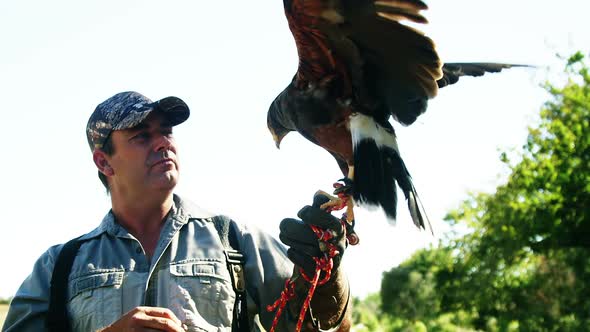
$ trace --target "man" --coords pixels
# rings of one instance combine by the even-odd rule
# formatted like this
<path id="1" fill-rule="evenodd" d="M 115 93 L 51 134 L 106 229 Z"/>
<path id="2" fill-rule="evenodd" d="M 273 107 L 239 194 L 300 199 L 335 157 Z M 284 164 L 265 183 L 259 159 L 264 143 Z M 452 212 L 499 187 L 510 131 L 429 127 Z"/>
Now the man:
<path id="1" fill-rule="evenodd" d="M 98 228 L 78 239 L 81 243 L 71 268 L 67 285 L 67 310 L 73 331 L 231 331 L 236 294 L 233 288 L 222 241 L 212 221 L 218 218 L 172 193 L 178 181 L 180 166 L 172 128 L 189 118 L 189 107 L 177 97 L 168 97 L 155 102 L 136 92 L 122 92 L 98 105 L 88 121 L 87 137 L 100 178 L 111 195 L 112 207 Z M 273 324 L 274 313 L 265 309 L 281 296 L 286 279 L 303 267 L 308 275 L 313 275 L 313 258 L 323 255 L 318 242 L 308 223 L 329 229 L 336 235 L 332 243 L 338 250 L 331 278 L 316 290 L 303 330 L 331 329 L 346 332 L 350 327 L 348 283 L 338 266 L 346 244 L 341 224 L 337 219 L 318 207 L 323 197 L 316 195 L 313 206 L 305 206 L 297 215 L 303 220 L 286 219 L 281 222 L 281 240 L 291 247 L 288 252 L 283 245 L 255 228 L 243 226 L 231 221 L 229 225 L 236 235 L 239 249 L 245 257 L 244 270 L 249 320 L 253 330 L 257 330 L 259 321 L 266 330 Z M 49 298 L 50 283 L 56 258 L 63 246 L 59 245 L 51 248 L 38 259 L 32 273 L 23 283 L 12 301 L 3 331 L 41 331 L 45 329 Z M 277 331 L 293 330 L 309 286 L 301 276 L 295 278 L 295 297 L 290 300 L 275 327 Z"/>

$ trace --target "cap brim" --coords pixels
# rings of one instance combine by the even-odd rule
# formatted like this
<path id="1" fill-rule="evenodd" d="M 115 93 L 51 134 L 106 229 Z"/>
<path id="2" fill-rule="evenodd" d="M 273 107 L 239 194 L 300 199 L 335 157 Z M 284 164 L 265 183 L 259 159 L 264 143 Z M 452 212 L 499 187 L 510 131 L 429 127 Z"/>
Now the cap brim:
<path id="1" fill-rule="evenodd" d="M 169 122 L 170 126 L 175 126 L 187 120 L 190 114 L 189 106 L 181 99 L 177 97 L 171 96 L 161 99 L 154 103 L 154 108 L 160 111 L 165 115 Z"/>

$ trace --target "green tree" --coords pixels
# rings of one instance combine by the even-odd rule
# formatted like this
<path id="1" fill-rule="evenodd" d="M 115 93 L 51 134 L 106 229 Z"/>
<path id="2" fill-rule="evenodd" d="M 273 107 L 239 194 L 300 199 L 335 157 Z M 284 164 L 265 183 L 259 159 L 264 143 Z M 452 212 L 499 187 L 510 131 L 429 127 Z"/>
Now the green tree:
<path id="1" fill-rule="evenodd" d="M 472 310 L 464 308 L 457 299 L 463 291 L 462 282 L 463 266 L 457 263 L 454 249 L 448 246 L 439 245 L 439 246 L 417 251 L 412 257 L 393 269 L 383 274 L 380 294 L 382 299 L 382 310 L 394 321 L 398 323 L 396 331 L 404 329 L 410 331 L 424 328 L 428 331 L 441 332 L 464 331 L 472 331 L 461 327 L 469 327 L 474 317 Z"/>
<path id="2" fill-rule="evenodd" d="M 589 285 L 590 271 L 590 74 L 582 54 L 578 52 L 567 60 L 566 72 L 570 77 L 562 88 L 548 83 L 545 88 L 553 97 L 542 108 L 538 126 L 530 128 L 528 138 L 522 152 L 512 161 L 505 153 L 501 157 L 512 172 L 506 183 L 498 187 L 495 193 L 474 195 L 457 210 L 450 213 L 447 218 L 453 223 L 463 223 L 473 231 L 454 243 L 465 266 L 464 286 L 474 290 L 479 285 L 481 292 L 474 297 L 461 299 L 477 308 L 480 316 L 479 327 L 483 327 L 488 317 L 502 317 L 504 322 L 516 321 L 527 322 L 519 330 L 542 330 L 567 325 L 573 328 L 579 322 L 588 321 L 590 314 Z"/>
<path id="3" fill-rule="evenodd" d="M 439 312 L 440 302 L 440 298 L 436 292 L 436 274 L 439 269 L 438 261 L 448 261 L 448 257 L 442 257 L 448 253 L 441 250 L 420 250 L 409 259 L 398 267 L 384 273 L 381 286 L 382 309 L 386 312 L 395 312 L 397 317 L 403 318 L 412 321 L 424 320 L 434 318 Z"/>
<path id="4" fill-rule="evenodd" d="M 361 301 L 359 298 L 353 298 L 353 306 L 354 310 L 352 316 L 357 331 L 377 331 L 382 324 L 380 320 L 381 315 L 380 308 L 380 297 L 376 294 L 371 294 Z"/>
<path id="5" fill-rule="evenodd" d="M 419 251 L 409 259 L 383 275 L 381 294 L 381 308 L 395 330 L 426 328 L 430 331 L 590 331 L 590 73 L 583 55 L 579 52 L 568 59 L 566 65 L 567 82 L 559 85 L 546 83 L 545 88 L 552 97 L 543 105 L 538 122 L 529 128 L 529 134 L 521 152 L 509 158 L 506 152 L 500 157 L 511 171 L 507 181 L 498 187 L 494 193 L 482 193 L 473 195 L 445 218 L 452 224 L 468 230 L 464 235 L 452 238 L 437 247 Z"/>

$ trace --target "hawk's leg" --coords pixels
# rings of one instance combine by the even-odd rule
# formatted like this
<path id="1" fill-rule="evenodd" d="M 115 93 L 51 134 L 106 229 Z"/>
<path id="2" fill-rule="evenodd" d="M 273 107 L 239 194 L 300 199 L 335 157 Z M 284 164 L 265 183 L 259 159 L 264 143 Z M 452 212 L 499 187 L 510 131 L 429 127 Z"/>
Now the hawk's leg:
<path id="1" fill-rule="evenodd" d="M 319 191 L 331 200 L 321 205 L 321 208 L 329 212 L 340 210 L 346 207 L 346 211 L 343 216 L 346 221 L 346 230 L 347 236 L 351 245 L 355 245 L 360 241 L 354 230 L 354 213 L 353 209 L 354 205 L 352 198 L 352 188 L 353 182 L 352 180 L 354 168 L 349 165 L 349 170 L 348 177 L 339 180 L 333 185 L 335 189 L 333 193 L 336 197 L 326 193 L 327 192 Z"/>

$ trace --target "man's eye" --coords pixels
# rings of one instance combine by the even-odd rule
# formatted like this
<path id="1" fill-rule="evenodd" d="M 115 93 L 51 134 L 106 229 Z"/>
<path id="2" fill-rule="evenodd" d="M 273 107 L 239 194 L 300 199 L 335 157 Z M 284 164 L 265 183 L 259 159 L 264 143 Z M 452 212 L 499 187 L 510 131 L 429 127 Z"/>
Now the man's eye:
<path id="1" fill-rule="evenodd" d="M 167 129 L 169 130 L 163 130 L 162 133 L 164 136 L 169 137 L 173 137 L 173 133 L 172 129 Z"/>
<path id="2" fill-rule="evenodd" d="M 149 138 L 149 134 L 144 132 L 142 133 L 140 133 L 132 137 L 132 140 L 145 140 Z"/>

